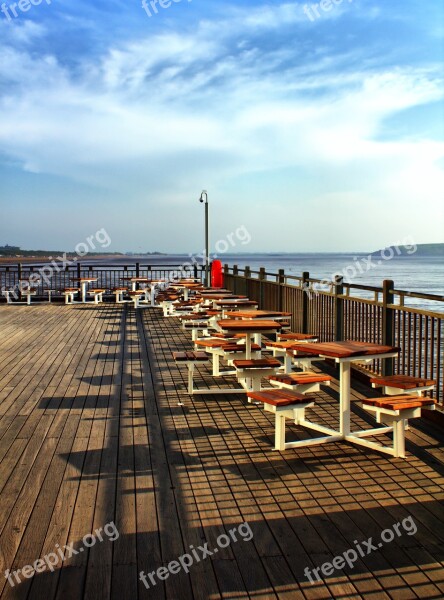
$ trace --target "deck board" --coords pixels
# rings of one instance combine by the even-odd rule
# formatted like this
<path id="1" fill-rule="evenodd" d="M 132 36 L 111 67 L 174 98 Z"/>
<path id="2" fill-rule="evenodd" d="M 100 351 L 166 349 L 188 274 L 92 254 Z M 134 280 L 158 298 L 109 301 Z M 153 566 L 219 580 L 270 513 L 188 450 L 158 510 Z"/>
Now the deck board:
<path id="1" fill-rule="evenodd" d="M 189 336 L 174 318 L 163 319 L 161 311 L 110 304 L 94 306 L 44 304 L 33 306 L 0 306 L 0 461 L 0 570 L 16 570 L 73 541 L 77 554 L 55 568 L 11 586 L 4 577 L 0 579 L 0 598 L 39 600 L 97 598 L 182 600 L 197 598 L 299 598 L 303 600 L 337 598 L 399 599 L 444 597 L 444 465 L 443 432 L 422 420 L 407 433 L 407 460 L 393 459 L 359 447 L 341 443 L 302 448 L 281 453 L 272 451 L 274 428 L 272 415 L 247 402 L 244 395 L 187 396 L 186 369 L 178 369 L 171 359 L 172 351 L 191 348 Z M 369 538 L 379 540 L 382 531 L 410 516 L 417 527 L 415 535 L 404 534 L 356 561 L 353 569 L 339 570 L 312 585 L 304 575 L 304 568 L 314 569 Z M 150 573 L 206 543 L 214 551 L 218 537 L 246 522 L 254 533 L 250 541 L 237 540 L 206 559 L 195 563 L 188 574 L 171 575 L 146 589 L 138 573 Z M 337 379 L 319 394 L 313 411 L 320 422 L 331 426 L 337 424 Z M 120 536 L 113 543 L 106 538 L 89 549 L 83 545 L 82 537 L 114 521 Z M 229 376 L 213 381 L 205 364 L 199 367 L 199 385 L 231 385 Z M 352 419 L 355 428 L 370 422 L 368 415 L 356 406 Z M 373 393 L 358 382 L 352 391 L 355 401 Z M 310 434 L 289 426 L 290 437 L 303 440 Z M 320 367 L 336 377 L 335 369 L 319 363 Z"/>

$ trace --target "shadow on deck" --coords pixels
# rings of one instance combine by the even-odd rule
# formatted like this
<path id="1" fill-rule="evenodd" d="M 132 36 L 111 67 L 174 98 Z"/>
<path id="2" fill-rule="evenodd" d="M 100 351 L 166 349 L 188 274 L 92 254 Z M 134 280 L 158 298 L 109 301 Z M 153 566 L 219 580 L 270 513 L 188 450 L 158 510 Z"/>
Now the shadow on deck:
<path id="1" fill-rule="evenodd" d="M 65 549 L 66 561 L 32 576 L 26 571 L 0 579 L 0 599 L 161 598 L 175 599 L 201 598 L 402 599 L 444 597 L 444 509 L 444 467 L 441 435 L 424 423 L 408 432 L 407 459 L 395 459 L 343 443 L 308 447 L 281 453 L 272 451 L 274 428 L 271 415 L 246 402 L 244 395 L 189 397 L 186 393 L 186 373 L 171 362 L 171 351 L 190 347 L 189 335 L 183 333 L 175 319 L 163 319 L 156 309 L 132 310 L 113 305 L 100 305 L 92 311 L 77 307 L 43 306 L 33 307 L 0 306 L 0 375 L 0 570 L 16 571 L 73 542 L 73 553 Z M 194 550 L 196 554 L 188 575 L 182 571 L 163 581 L 156 575 L 148 590 L 138 576 L 142 569 L 146 575 Z M 331 426 L 337 419 L 337 382 L 319 395 L 314 411 L 320 421 Z M 357 555 L 354 564 L 327 574 L 320 572 L 321 580 L 311 584 L 304 569 L 308 568 L 315 581 L 313 570 L 352 550 Z M 113 522 L 120 535 L 113 543 L 106 534 L 89 549 L 82 538 Z M 219 536 L 231 531 L 237 537 L 222 549 Z M 364 412 L 356 410 L 353 425 L 363 426 Z M 206 545 L 214 553 L 203 560 L 201 547 Z M 295 439 L 307 435 L 292 427 L 288 428 Z M 356 398 L 369 391 L 360 386 L 354 392 Z"/>

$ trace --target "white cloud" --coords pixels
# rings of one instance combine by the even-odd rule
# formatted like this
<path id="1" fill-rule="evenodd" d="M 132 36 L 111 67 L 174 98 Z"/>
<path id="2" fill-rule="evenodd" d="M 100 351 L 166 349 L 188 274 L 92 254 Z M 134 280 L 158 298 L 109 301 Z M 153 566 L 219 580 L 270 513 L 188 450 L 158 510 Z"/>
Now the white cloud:
<path id="1" fill-rule="evenodd" d="M 187 199 L 187 187 L 205 179 L 209 187 L 242 177 L 250 178 L 251 204 L 257 196 L 256 174 L 299 168 L 311 178 L 329 172 L 327 186 L 334 187 L 310 198 L 330 200 L 344 195 L 362 202 L 371 197 L 419 199 L 424 192 L 435 203 L 444 184 L 439 162 L 444 156 L 444 144 L 419 138 L 415 141 L 379 140 L 386 118 L 410 107 L 425 105 L 443 97 L 442 80 L 438 66 L 414 67 L 388 67 L 351 68 L 364 54 L 364 49 L 332 51 L 330 46 L 321 43 L 309 53 L 304 52 L 304 44 L 275 40 L 265 50 L 262 42 L 281 27 L 306 27 L 307 21 L 299 4 L 286 4 L 279 7 L 262 7 L 255 10 L 232 9 L 217 22 L 202 21 L 195 33 L 168 32 L 124 44 L 111 43 L 98 59 L 80 58 L 74 69 L 51 55 L 16 47 L 20 37 L 27 41 L 46 34 L 43 26 L 23 26 L 0 51 L 3 66 L 0 75 L 9 85 L 0 105 L 0 142 L 3 153 L 22 164 L 27 171 L 59 176 L 131 196 L 136 203 L 148 189 L 179 204 Z"/>

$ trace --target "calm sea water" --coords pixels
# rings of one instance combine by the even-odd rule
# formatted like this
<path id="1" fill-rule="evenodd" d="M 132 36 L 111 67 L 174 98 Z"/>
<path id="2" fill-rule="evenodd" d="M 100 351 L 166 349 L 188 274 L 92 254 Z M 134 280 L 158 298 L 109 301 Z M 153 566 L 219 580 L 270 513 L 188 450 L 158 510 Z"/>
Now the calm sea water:
<path id="1" fill-rule="evenodd" d="M 297 254 L 260 253 L 256 254 L 226 254 L 218 257 L 222 262 L 231 266 L 235 264 L 241 269 L 248 265 L 254 272 L 263 266 L 267 272 L 276 273 L 282 268 L 288 276 L 301 276 L 303 271 L 308 271 L 313 279 L 331 279 L 336 272 L 343 273 L 345 282 L 380 287 L 384 279 L 393 279 L 396 289 L 444 296 L 444 262 L 442 257 L 421 257 L 414 254 L 394 257 L 390 260 L 377 256 L 372 257 L 371 265 L 366 261 L 368 254 Z M 132 256 L 111 260 L 115 265 L 139 262 L 143 265 L 150 265 L 154 266 L 163 264 L 180 265 L 190 260 L 189 255 L 175 255 L 159 256 Z M 430 302 L 410 300 L 406 304 L 432 308 Z M 102 261 L 93 260 L 89 261 L 81 260 L 84 264 L 110 263 L 109 258 Z M 354 294 L 363 297 L 371 297 L 367 292 L 358 292 Z M 434 306 L 440 306 L 444 311 L 444 302 Z"/>

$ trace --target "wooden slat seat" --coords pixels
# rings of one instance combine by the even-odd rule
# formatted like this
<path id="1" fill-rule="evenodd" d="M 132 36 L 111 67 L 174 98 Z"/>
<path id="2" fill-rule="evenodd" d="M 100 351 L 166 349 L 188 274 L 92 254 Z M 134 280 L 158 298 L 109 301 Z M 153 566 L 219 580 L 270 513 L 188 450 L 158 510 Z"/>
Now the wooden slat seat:
<path id="1" fill-rule="evenodd" d="M 247 396 L 253 400 L 258 401 L 278 407 L 295 405 L 307 402 L 307 398 L 303 395 L 297 392 L 281 390 L 265 390 L 257 392 L 248 392 Z"/>
<path id="2" fill-rule="evenodd" d="M 264 345 L 268 348 L 282 350 L 282 351 L 286 350 L 297 349 L 301 348 L 302 344 L 298 343 L 293 340 L 277 341 L 269 341 L 267 340 Z"/>
<path id="3" fill-rule="evenodd" d="M 233 361 L 233 365 L 238 369 L 244 370 L 251 369 L 263 369 L 278 368 L 282 365 L 279 360 L 271 358 L 263 358 L 259 359 L 239 359 Z"/>
<path id="4" fill-rule="evenodd" d="M 273 375 L 269 377 L 269 379 L 278 382 L 284 383 L 290 385 L 295 385 L 315 383 L 326 383 L 332 381 L 332 377 L 328 375 L 319 373 L 305 372 L 300 373 L 284 374 Z"/>
<path id="5" fill-rule="evenodd" d="M 240 352 L 245 353 L 246 351 L 246 344 L 230 343 L 229 343 L 225 345 L 224 344 L 223 349 L 225 353 L 233 353 Z M 253 352 L 257 352 L 261 350 L 261 348 L 258 344 L 252 343 L 251 346 L 251 351 Z"/>
<path id="6" fill-rule="evenodd" d="M 196 346 L 208 348 L 221 348 L 228 344 L 228 342 L 222 339 L 204 339 L 202 340 L 196 340 L 195 343 Z"/>
<path id="7" fill-rule="evenodd" d="M 201 320 L 207 318 L 208 318 L 208 313 L 200 311 L 200 312 L 193 313 L 186 315 L 179 315 L 178 318 L 183 321 L 188 320 L 186 321 L 195 320 Z"/>
<path id="8" fill-rule="evenodd" d="M 303 394 L 310 392 L 319 392 L 321 383 L 329 386 L 332 380 L 331 376 L 321 373 L 315 373 L 306 371 L 299 373 L 288 373 L 271 375 L 268 379 L 272 385 L 278 388 L 283 389 L 295 390 Z"/>
<path id="9" fill-rule="evenodd" d="M 380 376 L 371 378 L 370 383 L 375 387 L 386 387 L 395 388 L 401 390 L 413 390 L 419 388 L 434 386 L 436 385 L 436 381 L 432 379 L 423 378 L 405 375 L 393 375 L 389 376 Z"/>
<path id="10" fill-rule="evenodd" d="M 183 322 L 183 328 L 186 329 L 203 329 L 201 328 L 207 329 L 208 327 L 208 321 L 197 320 L 193 319 L 193 320 Z"/>
<path id="11" fill-rule="evenodd" d="M 294 442 L 286 443 L 285 438 L 285 426 L 287 417 L 297 424 L 301 424 L 305 423 L 305 409 L 313 406 L 314 402 L 312 398 L 309 398 L 297 392 L 285 390 L 263 390 L 259 391 L 251 391 L 247 392 L 247 396 L 250 402 L 253 401 L 264 403 L 264 409 L 275 414 L 275 440 L 274 449 L 282 451 L 288 448 L 296 447 L 299 442 Z"/>
<path id="12" fill-rule="evenodd" d="M 187 351 L 183 352 L 173 352 L 173 357 L 176 362 L 209 362 L 209 357 L 205 352 L 195 351 Z"/>
<path id="13" fill-rule="evenodd" d="M 436 401 L 428 397 L 415 397 L 409 394 L 405 394 L 403 395 L 384 397 L 374 399 L 366 398 L 363 402 L 363 404 L 379 408 L 383 408 L 394 411 L 400 411 L 413 408 L 424 407 L 432 405 L 436 405 Z"/>
<path id="14" fill-rule="evenodd" d="M 62 294 L 64 294 L 65 298 L 65 304 L 73 304 L 74 302 L 74 295 L 81 291 L 80 290 L 79 288 L 71 288 L 67 287 L 69 288 L 65 288 L 62 290 Z"/>
<path id="15" fill-rule="evenodd" d="M 86 290 L 88 294 L 102 294 L 106 292 L 106 289 L 93 288 L 93 289 Z"/>
<path id="16" fill-rule="evenodd" d="M 288 332 L 290 333 L 278 334 L 278 337 L 279 341 L 289 341 L 293 340 L 294 341 L 315 340 L 319 339 L 319 336 L 311 334 Z"/>
<path id="17" fill-rule="evenodd" d="M 376 419 L 378 423 L 385 422 L 391 423 L 393 432 L 393 448 L 384 448 L 384 451 L 396 457 L 405 457 L 405 432 L 406 422 L 410 419 L 420 417 L 423 407 L 434 411 L 436 403 L 433 399 L 423 396 L 416 397 L 411 394 L 403 394 L 399 395 L 378 398 L 367 398 L 362 401 L 363 408 L 370 411 L 375 412 Z M 371 441 L 369 445 L 373 443 L 376 449 L 381 449 Z"/>
<path id="18" fill-rule="evenodd" d="M 212 334 L 214 338 L 218 338 L 227 340 L 234 339 L 245 339 L 246 335 L 244 334 L 235 334 L 223 333 L 217 331 Z"/>

